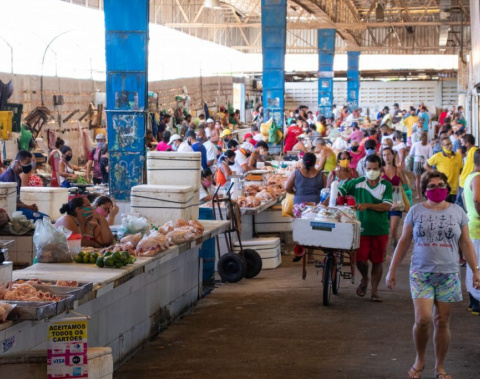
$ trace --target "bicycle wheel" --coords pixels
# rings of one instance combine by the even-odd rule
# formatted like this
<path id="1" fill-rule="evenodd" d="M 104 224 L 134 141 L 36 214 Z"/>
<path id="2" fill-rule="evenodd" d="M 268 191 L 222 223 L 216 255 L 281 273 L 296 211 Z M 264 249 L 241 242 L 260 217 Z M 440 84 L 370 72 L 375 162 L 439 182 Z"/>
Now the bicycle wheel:
<path id="1" fill-rule="evenodd" d="M 341 276 L 341 260 L 340 262 L 336 262 L 331 266 L 333 267 L 332 274 L 332 292 L 334 295 L 338 295 Z"/>
<path id="2" fill-rule="evenodd" d="M 333 260 L 331 256 L 326 256 L 324 265 L 323 270 L 323 305 L 326 306 L 330 304 L 330 300 L 332 285 Z"/>

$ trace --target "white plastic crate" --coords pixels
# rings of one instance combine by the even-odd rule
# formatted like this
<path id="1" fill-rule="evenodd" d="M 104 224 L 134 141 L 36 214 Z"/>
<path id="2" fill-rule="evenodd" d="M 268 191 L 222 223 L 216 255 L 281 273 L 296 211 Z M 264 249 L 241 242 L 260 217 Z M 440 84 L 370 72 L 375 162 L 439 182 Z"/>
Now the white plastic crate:
<path id="1" fill-rule="evenodd" d="M 63 204 L 68 202 L 68 188 L 42 187 L 22 187 L 20 194 L 21 201 L 28 205 L 35 204 L 38 206 L 40 212 L 47 214 L 53 221 L 61 218 L 60 209 Z"/>
<path id="2" fill-rule="evenodd" d="M 273 207 L 266 210 L 255 216 L 255 228 L 256 232 L 261 233 L 276 233 L 291 232 L 293 228 L 293 218 L 289 217 L 282 217 L 280 207 Z"/>
<path id="3" fill-rule="evenodd" d="M 191 186 L 155 185 L 140 185 L 131 188 L 131 211 L 137 213 L 146 218 L 152 223 L 160 226 L 169 221 L 179 219 L 188 220 L 192 218 L 192 208 L 194 203 L 198 203 L 197 199 L 193 199 L 195 195 Z"/>
<path id="4" fill-rule="evenodd" d="M 246 241 L 242 241 L 242 245 L 243 249 L 252 249 L 258 252 L 262 258 L 262 269 L 274 269 L 281 265 L 281 243 L 279 238 L 255 238 L 255 239 Z M 240 247 L 238 242 L 234 242 L 234 251 L 239 253 Z"/>

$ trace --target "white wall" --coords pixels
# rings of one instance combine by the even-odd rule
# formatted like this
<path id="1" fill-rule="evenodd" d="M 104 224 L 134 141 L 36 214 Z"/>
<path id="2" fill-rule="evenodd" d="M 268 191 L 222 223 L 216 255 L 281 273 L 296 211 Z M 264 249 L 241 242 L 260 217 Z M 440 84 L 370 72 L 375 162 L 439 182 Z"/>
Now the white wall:
<path id="1" fill-rule="evenodd" d="M 444 81 L 391 81 L 387 82 L 377 81 L 361 81 L 360 88 L 360 95 L 359 104 L 363 109 L 370 108 L 371 112 L 377 112 L 387 105 L 392 108 L 394 103 L 398 103 L 402 109 L 406 109 L 411 105 L 417 107 L 420 101 L 425 103 L 431 113 L 435 113 L 438 107 L 457 105 L 458 97 L 456 80 L 446 80 Z M 300 105 L 307 105 L 312 110 L 317 111 L 318 87 L 318 82 L 302 82 L 292 83 L 286 83 L 285 96 L 285 109 L 294 109 Z M 339 107 L 343 106 L 346 102 L 346 81 L 334 82 L 334 103 Z"/>

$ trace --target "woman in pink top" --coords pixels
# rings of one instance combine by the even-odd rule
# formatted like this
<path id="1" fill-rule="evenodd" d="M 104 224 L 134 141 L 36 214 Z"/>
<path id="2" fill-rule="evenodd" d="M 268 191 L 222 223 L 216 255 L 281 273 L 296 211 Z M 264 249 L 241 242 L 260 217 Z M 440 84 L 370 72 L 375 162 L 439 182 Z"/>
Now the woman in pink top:
<path id="1" fill-rule="evenodd" d="M 171 145 L 168 144 L 171 134 L 169 131 L 164 131 L 162 137 L 162 141 L 159 143 L 158 144 L 156 148 L 157 151 L 171 151 Z"/>
<path id="2" fill-rule="evenodd" d="M 356 170 L 358 162 L 365 156 L 365 151 L 362 147 L 361 149 L 357 141 L 352 141 L 350 149 L 350 153 L 351 159 L 349 167 Z"/>

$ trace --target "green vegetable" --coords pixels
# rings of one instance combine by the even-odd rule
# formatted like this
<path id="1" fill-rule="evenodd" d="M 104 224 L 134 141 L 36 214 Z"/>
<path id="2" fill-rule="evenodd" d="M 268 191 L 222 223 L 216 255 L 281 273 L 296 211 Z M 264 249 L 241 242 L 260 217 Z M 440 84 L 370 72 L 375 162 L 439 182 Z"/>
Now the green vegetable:
<path id="1" fill-rule="evenodd" d="M 90 255 L 89 262 L 89 263 L 94 264 L 92 263 L 96 263 L 97 258 L 96 258 L 92 255 L 91 257 Z"/>
<path id="2" fill-rule="evenodd" d="M 85 177 L 79 176 L 77 180 L 71 181 L 72 183 L 81 184 L 90 184 L 90 183 Z"/>
<path id="3" fill-rule="evenodd" d="M 131 255 L 128 261 L 128 264 L 132 264 L 136 262 L 136 257 L 132 256 Z"/>
<path id="4" fill-rule="evenodd" d="M 83 261 L 83 263 L 90 263 L 90 255 L 88 252 L 85 256 L 84 254 Z"/>
<path id="5" fill-rule="evenodd" d="M 86 254 L 82 251 L 80 251 L 77 256 L 79 256 L 83 258 L 83 256 Z"/>
<path id="6" fill-rule="evenodd" d="M 112 267 L 116 264 L 115 263 L 112 257 L 108 257 L 104 258 L 104 266 L 107 267 Z"/>
<path id="7" fill-rule="evenodd" d="M 74 258 L 74 262 L 79 263 L 83 263 L 83 257 L 79 255 L 78 255 Z"/>
<path id="8" fill-rule="evenodd" d="M 113 252 L 109 251 L 105 253 L 104 256 L 104 257 L 109 256 L 113 255 L 112 254 L 112 253 Z"/>
<path id="9" fill-rule="evenodd" d="M 94 252 L 91 256 L 95 258 L 95 261 L 99 256 L 100 255 L 96 252 Z"/>
<path id="10" fill-rule="evenodd" d="M 121 262 L 117 262 L 116 264 L 115 262 L 115 267 L 118 268 L 119 268 L 123 267 L 123 263 Z"/>
<path id="11" fill-rule="evenodd" d="M 122 263 L 125 265 L 127 265 L 129 261 L 130 257 L 130 255 L 127 251 L 123 251 L 122 254 Z"/>
<path id="12" fill-rule="evenodd" d="M 120 262 L 120 263 L 122 262 L 122 258 L 121 253 L 118 252 L 114 252 L 112 256 L 113 259 L 115 263 Z"/>
<path id="13" fill-rule="evenodd" d="M 104 266 L 104 262 L 103 257 L 99 257 L 98 259 L 97 257 L 96 264 L 97 266 L 101 268 L 105 267 Z"/>

